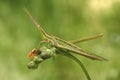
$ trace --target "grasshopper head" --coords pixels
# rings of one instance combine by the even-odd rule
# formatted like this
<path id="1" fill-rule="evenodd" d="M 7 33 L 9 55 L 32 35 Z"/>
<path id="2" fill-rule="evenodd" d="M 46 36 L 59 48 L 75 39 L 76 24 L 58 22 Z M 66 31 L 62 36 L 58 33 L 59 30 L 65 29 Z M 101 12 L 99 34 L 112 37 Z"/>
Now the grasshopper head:
<path id="1" fill-rule="evenodd" d="M 31 59 L 35 58 L 33 57 L 41 53 L 39 49 L 34 48 L 33 50 L 29 52 L 28 57 Z"/>

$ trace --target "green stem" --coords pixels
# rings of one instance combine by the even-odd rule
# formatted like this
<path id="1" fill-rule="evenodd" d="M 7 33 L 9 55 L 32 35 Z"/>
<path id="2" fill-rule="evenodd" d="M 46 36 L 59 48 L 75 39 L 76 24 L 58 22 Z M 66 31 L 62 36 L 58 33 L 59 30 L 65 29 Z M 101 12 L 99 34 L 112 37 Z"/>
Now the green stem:
<path id="1" fill-rule="evenodd" d="M 72 59 L 79 64 L 87 78 L 87 80 L 91 80 L 90 76 L 88 72 L 82 62 L 74 56 L 68 52 L 66 51 L 60 51 L 61 53 L 59 54 L 63 54 L 63 55 Z"/>

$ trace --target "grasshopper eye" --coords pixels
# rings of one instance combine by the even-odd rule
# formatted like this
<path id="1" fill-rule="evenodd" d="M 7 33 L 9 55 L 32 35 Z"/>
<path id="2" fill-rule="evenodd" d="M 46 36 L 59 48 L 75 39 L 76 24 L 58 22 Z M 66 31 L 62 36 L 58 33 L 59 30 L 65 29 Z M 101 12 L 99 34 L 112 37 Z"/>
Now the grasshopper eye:
<path id="1" fill-rule="evenodd" d="M 38 49 L 33 49 L 30 53 L 29 51 L 28 57 L 31 59 L 35 58 L 33 57 L 35 56 L 41 53 L 42 52 Z"/>

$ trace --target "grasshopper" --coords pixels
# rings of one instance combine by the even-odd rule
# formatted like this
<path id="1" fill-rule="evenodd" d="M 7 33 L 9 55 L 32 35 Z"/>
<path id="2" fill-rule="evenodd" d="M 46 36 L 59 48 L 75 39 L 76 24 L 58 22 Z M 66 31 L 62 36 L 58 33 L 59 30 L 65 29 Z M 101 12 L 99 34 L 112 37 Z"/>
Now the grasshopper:
<path id="1" fill-rule="evenodd" d="M 87 71 L 81 61 L 79 60 L 71 54 L 70 53 L 70 52 L 75 53 L 77 54 L 93 60 L 103 61 L 106 60 L 106 59 L 97 55 L 93 54 L 89 54 L 85 51 L 79 47 L 75 45 L 77 43 L 86 41 L 98 38 L 103 36 L 103 34 L 99 34 L 94 36 L 83 38 L 76 40 L 71 41 L 67 41 L 63 39 L 57 37 L 49 34 L 45 31 L 30 13 L 27 9 L 24 9 L 25 11 L 32 21 L 40 31 L 43 37 L 43 40 L 39 42 L 42 43 L 46 43 L 51 44 L 49 45 L 53 47 L 51 48 L 45 47 L 43 48 L 42 46 L 42 49 L 33 49 L 28 55 L 30 59 L 34 61 L 34 62 L 32 62 L 31 61 L 30 65 L 32 64 L 33 66 L 36 65 L 35 69 L 38 65 L 39 64 L 35 64 L 33 63 L 35 62 L 38 63 L 42 62 L 43 60 L 47 59 L 55 54 L 52 53 L 56 53 L 54 52 L 61 54 L 65 54 L 63 55 L 68 56 L 73 59 L 78 63 L 79 63 L 85 73 L 88 80 L 92 80 L 91 79 Z M 41 54 L 42 52 L 46 53 L 50 53 L 46 55 L 47 54 Z M 36 55 L 40 55 L 39 57 Z M 30 68 L 32 67 L 27 66 Z"/>
<path id="2" fill-rule="evenodd" d="M 44 37 L 43 41 L 47 42 L 52 43 L 52 45 L 60 49 L 62 49 L 75 53 L 83 56 L 94 60 L 98 60 L 101 61 L 106 60 L 106 59 L 99 56 L 94 55 L 92 54 L 88 54 L 88 53 L 77 46 L 75 45 L 76 43 L 85 41 L 93 39 L 100 37 L 104 36 L 102 35 L 104 34 L 100 34 L 95 36 L 90 37 L 77 40 L 73 41 L 68 42 L 70 41 L 66 41 L 62 39 L 52 35 L 47 34 L 45 31 L 38 23 L 30 13 L 26 10 L 25 9 L 26 12 L 33 22 L 42 33 L 43 37 Z M 64 44 L 67 46 L 62 45 Z"/>

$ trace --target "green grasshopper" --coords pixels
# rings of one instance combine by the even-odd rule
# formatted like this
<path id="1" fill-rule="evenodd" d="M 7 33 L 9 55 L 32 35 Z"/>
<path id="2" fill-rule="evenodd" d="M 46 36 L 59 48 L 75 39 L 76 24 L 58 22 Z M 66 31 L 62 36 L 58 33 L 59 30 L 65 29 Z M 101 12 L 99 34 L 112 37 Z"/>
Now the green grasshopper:
<path id="1" fill-rule="evenodd" d="M 34 18 L 29 12 L 26 8 L 25 11 L 32 21 L 37 27 L 40 30 L 43 37 L 43 40 L 41 41 L 39 47 L 40 45 L 41 48 L 35 49 L 34 49 L 29 53 L 29 57 L 33 57 L 30 59 L 32 60 L 28 65 L 29 68 L 33 68 L 34 66 L 36 68 L 40 62 L 53 56 L 56 55 L 55 53 L 63 54 L 64 55 L 71 58 L 77 62 L 82 68 L 84 72 L 85 73 L 88 80 L 92 80 L 91 79 L 87 71 L 81 61 L 75 57 L 71 54 L 69 53 L 72 52 L 85 57 L 93 60 L 103 61 L 107 59 L 104 58 L 93 54 L 88 54 L 87 52 L 75 45 L 77 43 L 86 41 L 98 38 L 103 36 L 103 34 L 99 34 L 95 36 L 88 37 L 79 39 L 77 40 L 71 41 L 67 41 L 57 37 L 49 34 L 45 32 L 45 31 L 38 23 Z M 46 43 L 50 45 L 46 47 L 47 46 L 42 46 L 42 47 L 41 46 L 42 43 Z M 32 64 L 32 67 L 31 66 Z"/>

